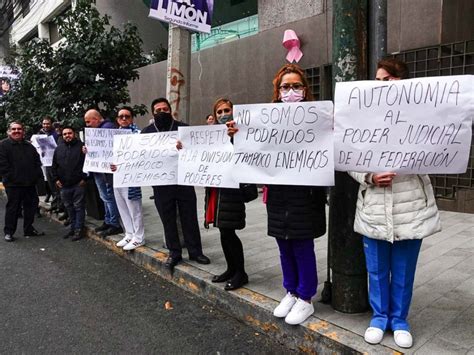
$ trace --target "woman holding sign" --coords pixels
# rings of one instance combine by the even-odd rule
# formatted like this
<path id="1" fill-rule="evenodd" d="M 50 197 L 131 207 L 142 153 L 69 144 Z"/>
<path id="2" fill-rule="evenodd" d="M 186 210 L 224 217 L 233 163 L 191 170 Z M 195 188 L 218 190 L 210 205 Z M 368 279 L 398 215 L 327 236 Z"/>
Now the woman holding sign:
<path id="1" fill-rule="evenodd" d="M 326 228 L 325 208 L 326 200 L 325 187 L 305 186 L 268 185 L 267 195 L 268 235 L 275 238 L 279 247 L 281 264 L 283 275 L 283 285 L 287 293 L 273 312 L 274 316 L 285 319 L 286 323 L 294 325 L 304 322 L 314 311 L 312 300 L 316 293 L 318 283 L 317 278 L 316 259 L 314 249 L 314 239 L 325 234 Z M 288 103 L 313 100 L 305 74 L 299 66 L 292 64 L 286 64 L 277 73 L 273 81 L 273 102 L 281 102 Z M 229 136 L 233 136 L 238 130 L 233 121 L 227 123 Z"/>
<path id="2" fill-rule="evenodd" d="M 365 340 L 373 345 L 382 341 L 385 330 L 394 331 L 394 340 L 397 345 L 404 348 L 410 348 L 413 343 L 407 318 L 412 295 L 417 260 L 423 238 L 431 235 L 441 230 L 439 215 L 429 177 L 425 175 L 398 175 L 392 172 L 376 173 L 377 174 L 350 172 L 351 176 L 360 183 L 354 230 L 363 235 L 364 248 L 369 279 L 369 301 L 373 310 L 373 317 L 365 333 Z M 408 69 L 406 64 L 396 59 L 384 59 L 377 64 L 376 80 L 384 81 L 404 79 L 408 77 Z"/>
<path id="3" fill-rule="evenodd" d="M 242 244 L 235 231 L 245 228 L 245 203 L 257 198 L 258 194 L 256 186 L 252 184 L 248 185 L 241 184 L 239 189 L 223 188 L 215 188 L 207 187 L 205 199 L 205 227 L 208 228 L 210 223 L 219 228 L 221 244 L 227 265 L 227 270 L 221 274 L 213 277 L 211 282 L 226 282 L 224 290 L 234 290 L 248 283 L 248 276 L 245 271 L 244 262 L 244 254 Z M 229 100 L 221 98 L 215 102 L 213 112 L 218 124 L 224 124 L 233 119 L 232 118 L 233 103 Z"/>
<path id="4" fill-rule="evenodd" d="M 114 194 L 121 219 L 123 223 L 125 231 L 125 235 L 123 239 L 119 241 L 116 245 L 126 251 L 131 251 L 145 244 L 144 235 L 144 227 L 142 209 L 142 196 L 140 187 L 114 187 Z M 116 120 L 120 129 L 127 129 L 131 131 L 131 133 L 140 133 L 137 127 L 134 123 L 134 113 L 131 107 L 125 106 L 118 111 L 118 114 Z M 112 165 L 111 170 L 116 172 L 116 166 Z"/>

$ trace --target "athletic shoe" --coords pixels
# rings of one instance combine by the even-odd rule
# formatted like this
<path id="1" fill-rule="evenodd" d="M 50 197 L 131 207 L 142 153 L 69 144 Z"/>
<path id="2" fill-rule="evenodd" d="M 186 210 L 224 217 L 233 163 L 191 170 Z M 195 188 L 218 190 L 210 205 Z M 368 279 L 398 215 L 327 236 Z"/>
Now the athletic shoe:
<path id="1" fill-rule="evenodd" d="M 128 251 L 133 250 L 145 244 L 144 241 L 142 241 L 140 242 L 132 238 L 132 240 L 126 245 L 123 248 L 124 251 Z"/>
<path id="2" fill-rule="evenodd" d="M 274 309 L 273 314 L 275 317 L 282 318 L 286 317 L 293 307 L 297 300 L 296 296 L 292 295 L 291 293 L 287 293 L 278 306 Z"/>
<path id="3" fill-rule="evenodd" d="M 412 336 L 409 331 L 403 330 L 395 330 L 394 333 L 394 340 L 396 344 L 397 345 L 402 348 L 411 348 L 413 344 L 413 340 Z"/>
<path id="4" fill-rule="evenodd" d="M 285 320 L 286 323 L 292 325 L 296 325 L 300 324 L 306 320 L 310 316 L 314 313 L 314 308 L 312 304 L 305 301 L 299 298 L 291 309 L 291 310 L 286 317 Z"/>
<path id="5" fill-rule="evenodd" d="M 128 244 L 131 240 L 133 238 L 131 238 L 127 236 L 126 236 L 115 245 L 118 247 L 123 247 Z"/>
<path id="6" fill-rule="evenodd" d="M 368 327 L 365 332 L 364 337 L 365 341 L 370 344 L 377 344 L 381 342 L 383 338 L 384 334 L 384 332 L 382 329 L 374 327 Z"/>

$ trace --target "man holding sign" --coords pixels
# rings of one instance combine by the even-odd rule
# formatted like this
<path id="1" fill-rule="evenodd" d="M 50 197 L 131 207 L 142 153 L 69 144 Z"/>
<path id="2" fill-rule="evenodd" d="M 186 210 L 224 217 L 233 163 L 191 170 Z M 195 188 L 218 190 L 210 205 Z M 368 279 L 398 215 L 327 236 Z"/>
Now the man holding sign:
<path id="1" fill-rule="evenodd" d="M 185 244 L 189 254 L 189 258 L 201 264 L 210 264 L 210 259 L 203 254 L 200 233 L 197 216 L 196 194 L 193 186 L 171 185 L 164 186 L 153 186 L 155 204 L 163 224 L 166 242 L 168 248 L 170 253 L 165 265 L 168 269 L 173 270 L 176 265 L 182 260 L 182 250 L 178 235 L 177 220 L 177 207 L 179 211 Z M 173 119 L 170 105 L 167 99 L 163 98 L 158 98 L 153 101 L 151 105 L 151 109 L 154 116 L 154 122 L 143 129 L 142 133 L 147 133 L 177 131 L 179 126 L 187 126 L 186 124 Z"/>

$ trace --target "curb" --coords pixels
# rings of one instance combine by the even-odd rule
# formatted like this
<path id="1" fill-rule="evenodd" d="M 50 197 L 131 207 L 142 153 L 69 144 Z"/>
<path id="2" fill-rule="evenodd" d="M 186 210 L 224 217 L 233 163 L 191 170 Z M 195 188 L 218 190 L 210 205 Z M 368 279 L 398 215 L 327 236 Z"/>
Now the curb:
<path id="1" fill-rule="evenodd" d="M 221 286 L 210 282 L 213 275 L 189 264 L 184 260 L 174 268 L 173 275 L 164 265 L 168 255 L 145 246 L 140 247 L 131 252 L 126 252 L 114 245 L 121 239 L 121 235 L 104 238 L 95 233 L 92 227 L 86 225 L 86 236 L 95 241 L 102 244 L 118 255 L 151 272 L 193 294 L 202 298 L 218 307 L 223 311 L 242 321 L 256 330 L 276 340 L 292 350 L 310 354 L 403 354 L 397 350 L 383 345 L 368 345 L 361 336 L 317 317 L 312 316 L 300 326 L 291 326 L 273 316 L 272 312 L 278 303 L 273 299 L 244 287 L 234 291 L 225 291 Z M 60 223 L 56 217 L 43 210 L 43 214 Z M 44 209 L 44 205 L 40 203 L 40 207 Z"/>

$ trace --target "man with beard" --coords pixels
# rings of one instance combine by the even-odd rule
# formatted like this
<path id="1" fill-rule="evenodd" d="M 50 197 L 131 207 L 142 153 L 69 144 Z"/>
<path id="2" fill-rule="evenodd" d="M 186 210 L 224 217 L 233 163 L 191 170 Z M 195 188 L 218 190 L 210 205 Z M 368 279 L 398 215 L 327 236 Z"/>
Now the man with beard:
<path id="1" fill-rule="evenodd" d="M 165 265 L 171 272 L 177 264 L 182 260 L 182 250 L 178 235 L 177 220 L 177 207 L 179 210 L 179 214 L 183 232 L 184 241 L 189 254 L 189 259 L 197 262 L 201 264 L 209 264 L 211 260 L 203 254 L 197 215 L 196 195 L 193 186 L 171 185 L 165 186 L 153 186 L 155 204 L 163 224 L 166 243 L 170 253 Z M 173 119 L 171 107 L 167 99 L 163 98 L 159 98 L 152 101 L 151 108 L 154 118 L 153 122 L 142 131 L 142 133 L 150 133 L 159 132 L 176 131 L 179 126 L 187 126 L 187 124 L 177 121 Z"/>
<path id="2" fill-rule="evenodd" d="M 52 167 L 52 178 L 60 192 L 62 200 L 71 220 L 71 231 L 64 236 L 65 239 L 72 236 L 72 241 L 76 241 L 82 238 L 84 230 L 85 208 L 85 189 L 87 176 L 83 171 L 85 156 L 82 150 L 83 143 L 76 138 L 76 133 L 72 127 L 64 127 L 62 134 L 62 140 L 58 145 L 54 153 Z"/>
<path id="3" fill-rule="evenodd" d="M 5 241 L 10 242 L 16 240 L 13 236 L 17 228 L 17 220 L 22 206 L 23 208 L 24 228 L 24 236 L 28 237 L 44 235 L 44 233 L 37 231 L 33 226 L 35 212 L 38 206 L 39 201 L 36 189 L 36 183 L 42 176 L 40 157 L 33 145 L 25 140 L 25 131 L 22 123 L 18 122 L 11 122 L 7 131 L 8 137 L 0 142 L 0 172 L 7 196 L 7 202 L 5 214 L 4 237 Z"/>

